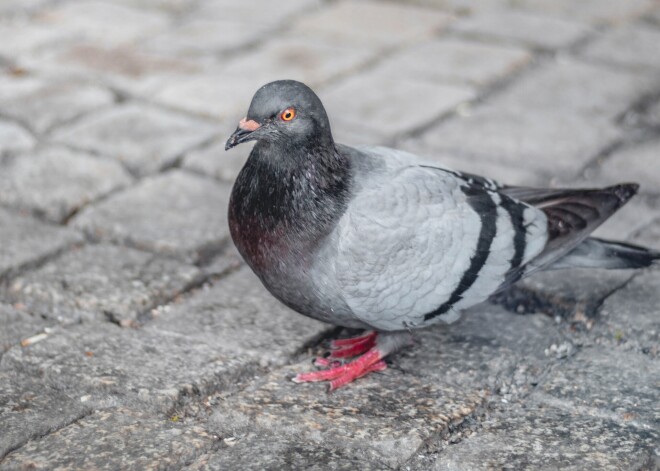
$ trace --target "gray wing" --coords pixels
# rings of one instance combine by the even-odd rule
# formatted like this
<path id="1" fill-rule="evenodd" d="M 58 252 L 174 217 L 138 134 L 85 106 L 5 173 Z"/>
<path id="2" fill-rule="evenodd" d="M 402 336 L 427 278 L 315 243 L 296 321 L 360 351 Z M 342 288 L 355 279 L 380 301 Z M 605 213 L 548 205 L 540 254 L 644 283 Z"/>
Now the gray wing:
<path id="1" fill-rule="evenodd" d="M 334 265 L 337 287 L 356 317 L 377 329 L 392 330 L 420 327 L 442 320 L 448 322 L 455 320 L 460 310 L 484 300 L 506 281 L 507 275 L 542 251 L 546 241 L 546 218 L 542 212 L 477 183 L 470 184 L 450 171 L 432 167 L 408 165 L 372 178 L 353 199 L 333 234 L 336 247 Z"/>

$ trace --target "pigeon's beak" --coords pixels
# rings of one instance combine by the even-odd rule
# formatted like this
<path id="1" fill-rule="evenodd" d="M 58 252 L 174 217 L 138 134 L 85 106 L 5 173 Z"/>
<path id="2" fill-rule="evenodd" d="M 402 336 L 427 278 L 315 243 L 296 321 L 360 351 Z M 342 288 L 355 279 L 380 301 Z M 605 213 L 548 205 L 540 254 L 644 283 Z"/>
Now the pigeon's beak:
<path id="1" fill-rule="evenodd" d="M 229 138 L 226 143 L 225 150 L 228 150 L 242 143 L 251 140 L 253 137 L 250 135 L 262 125 L 253 120 L 248 120 L 247 118 L 243 118 L 239 123 L 238 127 L 235 131 Z"/>

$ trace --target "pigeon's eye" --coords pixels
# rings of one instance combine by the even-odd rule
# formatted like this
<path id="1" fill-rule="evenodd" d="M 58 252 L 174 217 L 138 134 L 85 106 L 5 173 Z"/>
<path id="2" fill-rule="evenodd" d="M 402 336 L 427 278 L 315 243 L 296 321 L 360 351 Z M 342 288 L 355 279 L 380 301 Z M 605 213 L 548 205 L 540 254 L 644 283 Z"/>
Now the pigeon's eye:
<path id="1" fill-rule="evenodd" d="M 282 112 L 280 116 L 280 118 L 284 121 L 291 121 L 296 116 L 296 112 L 294 108 L 288 108 Z"/>

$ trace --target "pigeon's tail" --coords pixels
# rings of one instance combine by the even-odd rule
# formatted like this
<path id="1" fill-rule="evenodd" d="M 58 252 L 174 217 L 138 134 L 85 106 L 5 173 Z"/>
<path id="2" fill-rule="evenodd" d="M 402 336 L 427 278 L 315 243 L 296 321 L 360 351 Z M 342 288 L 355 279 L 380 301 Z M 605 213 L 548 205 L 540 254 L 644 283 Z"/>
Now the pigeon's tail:
<path id="1" fill-rule="evenodd" d="M 660 252 L 650 249 L 630 244 L 599 239 L 591 237 L 586 239 L 568 253 L 545 269 L 577 268 L 575 267 L 586 268 L 627 269 L 650 267 L 649 266 L 660 263 Z"/>
<path id="2" fill-rule="evenodd" d="M 507 195 L 521 200 L 543 211 L 548 219 L 548 240 L 543 251 L 526 266 L 525 275 L 557 263 L 578 247 L 585 241 L 592 232 L 635 195 L 638 189 L 638 185 L 633 183 L 627 183 L 599 189 L 547 189 L 511 188 L 502 191 Z"/>

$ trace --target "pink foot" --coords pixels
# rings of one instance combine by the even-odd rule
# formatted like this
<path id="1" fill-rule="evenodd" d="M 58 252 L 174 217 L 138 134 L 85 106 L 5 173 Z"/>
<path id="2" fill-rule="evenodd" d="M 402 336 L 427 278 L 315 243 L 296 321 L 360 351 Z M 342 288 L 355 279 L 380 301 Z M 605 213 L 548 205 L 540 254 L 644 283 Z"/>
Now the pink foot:
<path id="1" fill-rule="evenodd" d="M 373 348 L 355 360 L 351 362 L 325 370 L 298 374 L 293 381 L 298 383 L 307 382 L 330 381 L 330 390 L 333 390 L 367 374 L 373 371 L 381 371 L 387 367 L 384 361 L 382 360 L 383 356 L 377 348 Z"/>
<path id="2" fill-rule="evenodd" d="M 330 345 L 333 349 L 328 358 L 318 358 L 313 362 L 316 366 L 328 368 L 323 370 L 298 374 L 293 379 L 295 383 L 330 381 L 330 392 L 372 372 L 382 371 L 387 368 L 384 358 L 390 354 L 411 343 L 412 338 L 408 332 L 398 332 L 382 333 L 370 332 L 365 335 L 349 339 L 341 339 L 333 341 Z M 337 358 L 353 357 L 351 356 L 359 356 L 351 362 L 342 364 Z"/>

